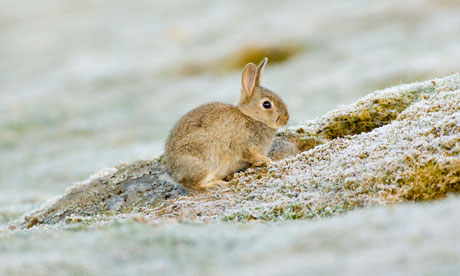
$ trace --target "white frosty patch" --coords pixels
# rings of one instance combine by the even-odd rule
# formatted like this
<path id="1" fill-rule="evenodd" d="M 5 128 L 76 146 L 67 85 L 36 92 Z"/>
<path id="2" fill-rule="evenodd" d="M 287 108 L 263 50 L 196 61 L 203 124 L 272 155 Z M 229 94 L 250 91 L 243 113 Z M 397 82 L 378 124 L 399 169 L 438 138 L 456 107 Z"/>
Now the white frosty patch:
<path id="1" fill-rule="evenodd" d="M 94 180 L 97 179 L 102 178 L 118 171 L 118 169 L 114 167 L 110 167 L 112 168 L 105 168 L 93 174 L 88 178 L 86 180 L 79 182 L 77 182 L 66 190 L 66 194 L 67 193 L 71 191 L 68 189 L 73 189 L 79 186 L 80 185 L 86 185 L 90 183 Z"/>

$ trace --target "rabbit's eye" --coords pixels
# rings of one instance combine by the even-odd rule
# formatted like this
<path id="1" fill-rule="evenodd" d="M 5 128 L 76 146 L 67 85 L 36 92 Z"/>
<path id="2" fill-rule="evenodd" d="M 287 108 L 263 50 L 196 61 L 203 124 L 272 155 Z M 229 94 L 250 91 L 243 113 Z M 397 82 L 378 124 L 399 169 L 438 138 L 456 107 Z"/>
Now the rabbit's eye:
<path id="1" fill-rule="evenodd" d="M 263 106 L 266 110 L 267 109 L 271 108 L 271 103 L 269 101 L 265 101 L 263 102 Z"/>

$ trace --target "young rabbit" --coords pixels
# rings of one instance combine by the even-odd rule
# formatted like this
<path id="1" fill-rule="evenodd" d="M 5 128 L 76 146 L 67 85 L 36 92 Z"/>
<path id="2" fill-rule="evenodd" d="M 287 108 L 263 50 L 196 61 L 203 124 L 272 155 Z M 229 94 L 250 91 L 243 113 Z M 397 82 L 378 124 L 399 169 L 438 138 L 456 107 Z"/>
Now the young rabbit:
<path id="1" fill-rule="evenodd" d="M 223 178 L 251 165 L 260 166 L 271 160 L 266 156 L 270 149 L 277 129 L 283 126 L 288 122 L 289 116 L 286 105 L 279 96 L 267 89 L 260 86 L 261 73 L 267 61 L 265 57 L 257 67 L 252 63 L 247 64 L 242 71 L 242 87 L 240 99 L 236 106 L 216 102 L 203 105 L 196 108 L 185 115 L 176 123 L 167 140 L 165 150 L 165 158 L 168 169 L 173 179 L 185 186 L 197 189 L 209 188 L 226 183 Z"/>

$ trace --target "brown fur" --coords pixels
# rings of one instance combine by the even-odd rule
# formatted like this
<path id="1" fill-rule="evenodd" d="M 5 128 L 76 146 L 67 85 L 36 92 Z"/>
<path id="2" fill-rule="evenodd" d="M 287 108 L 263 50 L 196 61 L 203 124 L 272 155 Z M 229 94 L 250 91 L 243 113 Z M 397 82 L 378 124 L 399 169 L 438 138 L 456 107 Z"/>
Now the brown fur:
<path id="1" fill-rule="evenodd" d="M 167 167 L 173 179 L 186 186 L 198 189 L 203 188 L 208 188 L 225 183 L 222 179 L 238 170 L 244 169 L 251 164 L 259 166 L 271 160 L 266 157 L 275 137 L 276 129 L 286 124 L 289 118 L 285 104 L 276 94 L 260 86 L 260 76 L 267 59 L 264 59 L 258 67 L 250 63 L 244 69 L 242 75 L 242 90 L 240 100 L 237 106 L 220 103 L 209 103 L 196 108 L 185 115 L 176 123 L 167 140 L 165 154 Z M 269 109 L 265 109 L 262 105 L 264 101 L 269 101 L 273 106 Z"/>

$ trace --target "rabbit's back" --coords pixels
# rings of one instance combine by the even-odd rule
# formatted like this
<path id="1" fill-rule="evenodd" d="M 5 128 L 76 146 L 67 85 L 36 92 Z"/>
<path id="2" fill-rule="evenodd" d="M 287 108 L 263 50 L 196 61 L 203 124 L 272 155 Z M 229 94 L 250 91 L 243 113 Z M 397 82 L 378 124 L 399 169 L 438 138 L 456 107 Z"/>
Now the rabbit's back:
<path id="1" fill-rule="evenodd" d="M 229 104 L 217 103 L 210 103 L 198 107 L 189 112 L 180 119 L 174 127 L 169 136 L 166 145 L 166 151 L 173 151 L 179 154 L 184 154 L 198 156 L 204 156 L 206 152 L 215 151 L 214 147 L 221 146 L 228 142 L 230 147 L 232 138 L 234 139 L 238 132 L 244 131 L 245 116 L 235 107 Z"/>

